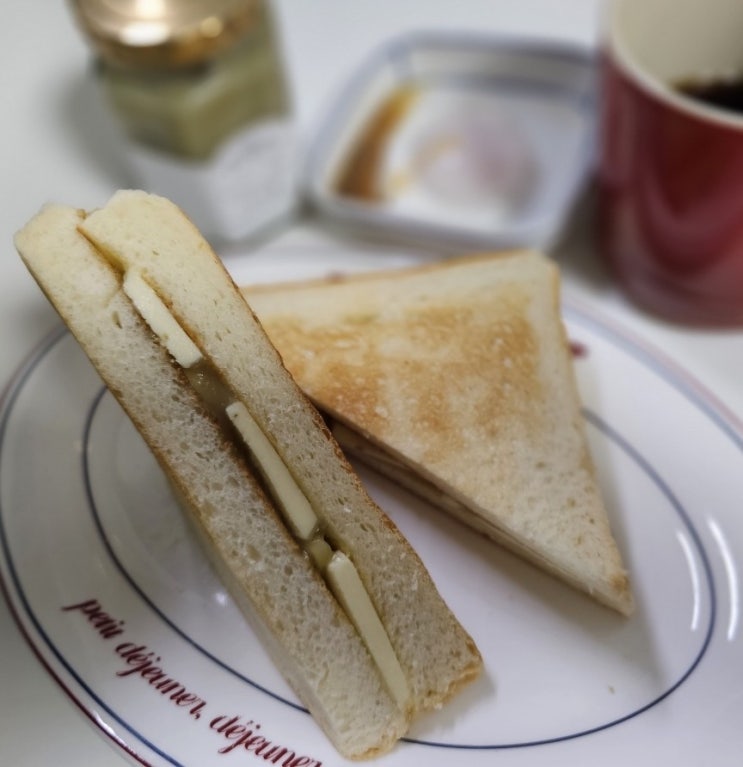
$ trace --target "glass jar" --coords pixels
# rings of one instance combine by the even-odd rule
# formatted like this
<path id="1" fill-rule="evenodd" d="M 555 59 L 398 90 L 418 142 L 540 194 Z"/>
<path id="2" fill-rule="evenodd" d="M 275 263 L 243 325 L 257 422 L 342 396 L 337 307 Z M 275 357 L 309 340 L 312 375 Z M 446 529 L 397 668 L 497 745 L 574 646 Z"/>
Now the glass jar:
<path id="1" fill-rule="evenodd" d="M 206 235 L 235 240 L 253 233 L 292 213 L 296 191 L 296 142 L 288 88 L 272 13 L 266 0 L 70 0 L 77 20 L 96 54 L 96 76 L 123 129 L 126 153 L 139 184 L 178 203 Z"/>

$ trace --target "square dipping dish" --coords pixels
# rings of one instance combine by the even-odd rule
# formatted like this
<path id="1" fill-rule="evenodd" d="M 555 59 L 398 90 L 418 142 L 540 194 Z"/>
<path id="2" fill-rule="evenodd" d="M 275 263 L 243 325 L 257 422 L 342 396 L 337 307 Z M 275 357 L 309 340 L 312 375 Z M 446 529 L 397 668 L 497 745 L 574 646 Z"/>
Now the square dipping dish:
<path id="1" fill-rule="evenodd" d="M 548 248 L 557 237 L 592 166 L 595 141 L 596 74 L 594 57 L 582 49 L 560 44 L 446 33 L 418 33 L 393 40 L 371 56 L 350 79 L 312 145 L 306 169 L 308 201 L 321 215 L 342 223 L 437 246 L 480 248 L 533 247 Z"/>

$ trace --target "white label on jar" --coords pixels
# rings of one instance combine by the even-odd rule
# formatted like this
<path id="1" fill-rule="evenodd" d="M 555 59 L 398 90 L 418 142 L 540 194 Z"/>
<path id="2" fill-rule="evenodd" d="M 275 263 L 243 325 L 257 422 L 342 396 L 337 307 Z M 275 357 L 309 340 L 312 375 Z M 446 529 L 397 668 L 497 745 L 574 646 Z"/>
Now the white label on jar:
<path id="1" fill-rule="evenodd" d="M 237 239 L 250 235 L 289 214 L 295 204 L 297 189 L 297 143 L 293 125 L 289 119 L 273 119 L 254 124 L 237 134 L 219 148 L 215 155 L 206 162 L 195 162 L 170 156 L 127 141 L 127 151 L 138 180 L 146 190 L 167 197 L 181 207 L 204 234 L 229 239 Z"/>

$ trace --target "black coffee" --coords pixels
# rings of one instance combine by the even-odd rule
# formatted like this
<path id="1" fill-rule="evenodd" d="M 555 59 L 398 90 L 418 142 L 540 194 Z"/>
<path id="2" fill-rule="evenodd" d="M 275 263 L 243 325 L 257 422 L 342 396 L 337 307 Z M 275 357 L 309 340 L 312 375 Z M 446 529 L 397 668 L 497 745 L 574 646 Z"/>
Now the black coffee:
<path id="1" fill-rule="evenodd" d="M 738 78 L 709 80 L 710 81 L 687 81 L 676 85 L 677 90 L 685 95 L 711 106 L 743 113 L 743 77 Z"/>

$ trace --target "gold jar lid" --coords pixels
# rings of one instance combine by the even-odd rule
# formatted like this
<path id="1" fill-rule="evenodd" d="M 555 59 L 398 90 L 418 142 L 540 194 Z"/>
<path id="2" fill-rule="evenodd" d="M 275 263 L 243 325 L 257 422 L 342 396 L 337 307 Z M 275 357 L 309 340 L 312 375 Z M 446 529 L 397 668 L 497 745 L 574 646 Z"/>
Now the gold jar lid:
<path id="1" fill-rule="evenodd" d="M 154 68 L 178 68 L 200 63 L 227 49 L 244 35 L 255 23 L 262 6 L 261 0 L 69 0 L 78 22 L 93 48 L 105 61 L 129 67 Z"/>

